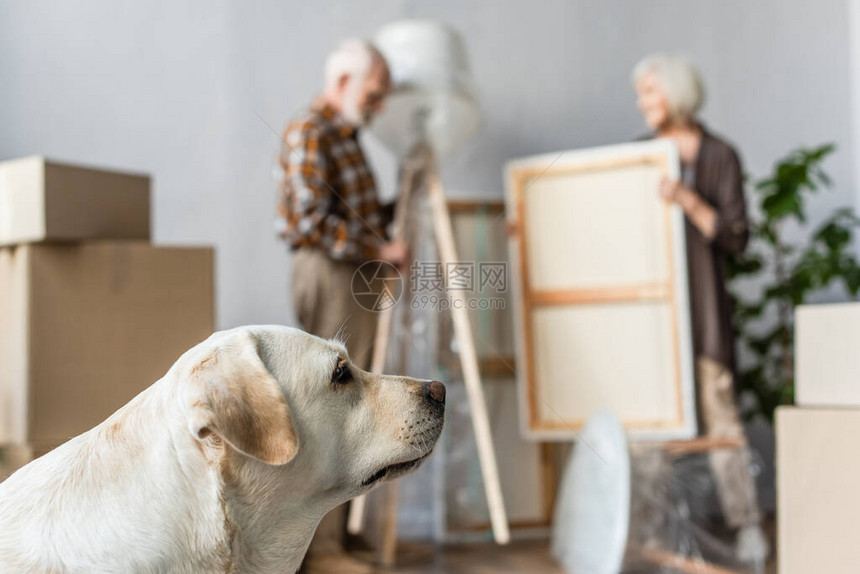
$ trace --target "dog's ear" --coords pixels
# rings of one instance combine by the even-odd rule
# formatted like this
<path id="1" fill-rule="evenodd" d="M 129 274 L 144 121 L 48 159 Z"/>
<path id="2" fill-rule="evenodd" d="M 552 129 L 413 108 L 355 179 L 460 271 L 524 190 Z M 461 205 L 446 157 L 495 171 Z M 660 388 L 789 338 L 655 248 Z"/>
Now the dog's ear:
<path id="1" fill-rule="evenodd" d="M 190 385 L 189 430 L 200 441 L 212 432 L 236 450 L 266 463 L 278 465 L 291 461 L 298 451 L 299 443 L 292 421 L 289 407 L 277 382 L 265 366 L 259 354 L 257 341 L 248 333 L 242 333 L 237 339 L 218 346 L 202 359 L 193 364 L 188 375 Z"/>

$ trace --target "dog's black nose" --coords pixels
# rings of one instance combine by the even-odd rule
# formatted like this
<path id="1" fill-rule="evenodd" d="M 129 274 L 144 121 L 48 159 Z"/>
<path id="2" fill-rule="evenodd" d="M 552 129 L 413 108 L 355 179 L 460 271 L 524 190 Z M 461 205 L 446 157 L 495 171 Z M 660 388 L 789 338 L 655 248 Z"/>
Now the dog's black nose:
<path id="1" fill-rule="evenodd" d="M 432 401 L 441 404 L 445 404 L 446 390 L 444 384 L 438 381 L 431 381 L 425 388 L 426 396 Z"/>

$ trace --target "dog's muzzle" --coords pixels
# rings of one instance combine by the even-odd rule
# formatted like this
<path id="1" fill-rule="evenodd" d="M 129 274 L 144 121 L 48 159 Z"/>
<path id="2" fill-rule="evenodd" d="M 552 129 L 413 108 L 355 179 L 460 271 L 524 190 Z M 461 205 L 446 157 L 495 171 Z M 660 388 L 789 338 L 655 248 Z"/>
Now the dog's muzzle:
<path id="1" fill-rule="evenodd" d="M 418 457 L 386 466 L 362 482 L 362 486 L 370 486 L 383 480 L 396 478 L 404 475 L 418 468 L 424 460 L 429 457 L 441 433 L 444 421 L 444 416 L 446 396 L 446 386 L 439 381 L 429 381 L 423 385 L 422 391 L 426 408 L 429 410 L 428 417 L 424 419 L 424 428 L 418 429 L 418 434 L 413 437 L 413 443 L 419 442 L 428 449 Z"/>

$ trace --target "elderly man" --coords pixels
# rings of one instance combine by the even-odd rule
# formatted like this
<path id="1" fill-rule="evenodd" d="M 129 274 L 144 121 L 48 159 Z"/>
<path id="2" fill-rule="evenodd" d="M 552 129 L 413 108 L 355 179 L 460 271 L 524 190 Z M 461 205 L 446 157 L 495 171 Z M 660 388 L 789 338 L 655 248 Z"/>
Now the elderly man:
<path id="1" fill-rule="evenodd" d="M 386 228 L 391 219 L 392 205 L 382 206 L 378 199 L 374 179 L 358 141 L 358 131 L 380 111 L 390 87 L 389 69 L 382 55 L 368 41 L 346 40 L 327 60 L 325 70 L 325 88 L 312 106 L 289 124 L 284 135 L 280 161 L 283 172 L 279 210 L 280 233 L 293 250 L 293 295 L 296 314 L 303 327 L 312 334 L 327 338 L 343 335 L 353 361 L 364 369 L 369 368 L 377 316 L 357 303 L 351 292 L 352 277 L 362 263 L 373 260 L 383 260 L 400 267 L 408 256 L 405 244 L 386 239 Z M 335 510 L 322 521 L 310 549 L 308 571 L 361 571 L 343 555 L 345 508 Z"/>
<path id="2" fill-rule="evenodd" d="M 389 69 L 382 55 L 369 43 L 361 40 L 347 40 L 326 61 L 324 90 L 310 108 L 289 124 L 286 130 L 280 160 L 284 173 L 280 206 L 280 232 L 293 250 L 293 296 L 297 317 L 307 331 L 322 337 L 333 337 L 343 328 L 352 359 L 362 367 L 368 368 L 376 322 L 376 315 L 357 304 L 350 291 L 352 276 L 363 262 L 382 259 L 399 267 L 407 256 L 403 242 L 386 240 L 386 227 L 391 218 L 392 206 L 379 204 L 373 176 L 358 141 L 358 131 L 380 111 L 390 86 Z"/>

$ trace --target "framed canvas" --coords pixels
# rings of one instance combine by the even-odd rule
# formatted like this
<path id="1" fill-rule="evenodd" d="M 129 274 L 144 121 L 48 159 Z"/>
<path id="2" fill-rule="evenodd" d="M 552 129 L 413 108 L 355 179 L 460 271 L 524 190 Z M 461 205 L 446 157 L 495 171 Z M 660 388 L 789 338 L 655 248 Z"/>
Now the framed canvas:
<path id="1" fill-rule="evenodd" d="M 670 141 L 652 141 L 542 155 L 513 161 L 508 164 L 506 208 L 509 228 L 521 427 L 528 438 L 543 440 L 575 439 L 588 417 L 602 409 L 612 410 L 625 424 L 632 438 L 647 440 L 687 439 L 696 435 L 693 370 L 683 215 L 680 207 L 667 205 L 658 195 L 660 178 L 679 178 L 678 151 Z"/>

